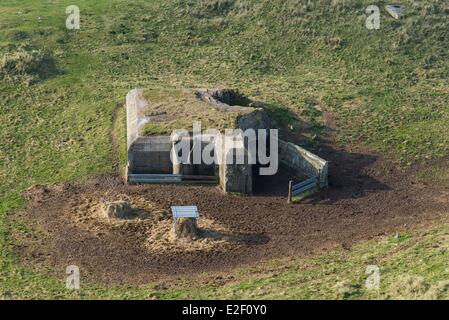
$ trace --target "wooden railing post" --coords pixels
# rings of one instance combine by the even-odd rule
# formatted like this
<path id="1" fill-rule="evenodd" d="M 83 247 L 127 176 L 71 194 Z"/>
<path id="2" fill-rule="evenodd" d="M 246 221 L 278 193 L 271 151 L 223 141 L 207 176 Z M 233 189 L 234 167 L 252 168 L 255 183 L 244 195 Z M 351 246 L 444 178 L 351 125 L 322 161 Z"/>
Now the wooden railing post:
<path id="1" fill-rule="evenodd" d="M 293 182 L 291 179 L 289 182 L 288 200 L 288 203 L 291 203 L 292 201 L 292 188 Z"/>

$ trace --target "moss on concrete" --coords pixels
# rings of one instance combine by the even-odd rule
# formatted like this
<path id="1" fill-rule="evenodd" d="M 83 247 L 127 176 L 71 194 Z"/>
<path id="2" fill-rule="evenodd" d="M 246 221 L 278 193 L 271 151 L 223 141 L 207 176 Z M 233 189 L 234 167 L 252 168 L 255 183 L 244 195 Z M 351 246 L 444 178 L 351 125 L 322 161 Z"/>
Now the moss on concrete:
<path id="1" fill-rule="evenodd" d="M 148 103 L 145 114 L 149 121 L 142 129 L 142 135 L 156 135 L 169 134 L 176 129 L 183 129 L 192 130 L 193 121 L 200 121 L 203 129 L 211 128 L 221 130 L 237 127 L 237 121 L 240 116 L 246 115 L 261 110 L 256 108 L 243 106 L 234 106 L 229 110 L 225 111 L 217 110 L 213 105 L 198 98 L 195 89 L 149 89 L 144 92 L 144 97 Z"/>

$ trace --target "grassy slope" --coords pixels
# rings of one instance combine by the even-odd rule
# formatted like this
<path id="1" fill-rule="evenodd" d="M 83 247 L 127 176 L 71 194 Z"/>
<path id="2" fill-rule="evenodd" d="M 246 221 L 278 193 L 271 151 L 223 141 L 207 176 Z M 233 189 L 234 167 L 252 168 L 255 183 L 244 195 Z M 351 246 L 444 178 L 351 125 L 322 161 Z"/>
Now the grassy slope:
<path id="1" fill-rule="evenodd" d="M 324 129 L 320 110 L 309 101 L 318 100 L 337 115 L 339 128 L 338 139 L 340 143 L 363 143 L 374 149 L 389 152 L 405 165 L 414 161 L 447 155 L 449 150 L 448 129 L 449 113 L 447 80 L 449 73 L 447 54 L 449 47 L 447 18 L 449 6 L 445 1 L 406 1 L 410 9 L 404 19 L 395 21 L 382 12 L 381 31 L 368 31 L 364 26 L 366 2 L 353 0 L 316 1 L 306 6 L 307 1 L 287 1 L 283 2 L 247 0 L 162 1 L 76 1 L 81 10 L 82 28 L 78 33 L 65 30 L 65 8 L 71 1 L 21 1 L 3 0 L 0 5 L 0 52 L 4 53 L 11 45 L 26 44 L 46 52 L 53 56 L 60 71 L 58 75 L 30 87 L 0 81 L 0 244 L 1 248 L 0 295 L 60 297 L 66 295 L 58 281 L 41 276 L 19 266 L 10 251 L 9 235 L 11 226 L 6 218 L 7 211 L 24 205 L 19 193 L 33 184 L 77 180 L 94 173 L 111 171 L 112 153 L 109 134 L 112 123 L 112 111 L 117 103 L 122 103 L 127 90 L 137 87 L 167 86 L 176 87 L 234 86 L 253 98 L 271 103 L 276 116 L 285 123 L 293 121 L 284 110 L 289 108 L 308 124 L 304 133 L 304 144 L 314 145 L 313 136 L 322 134 Z M 85 293 L 91 296 L 137 295 L 147 291 L 132 290 L 104 291 L 99 289 Z M 399 260 L 411 266 L 414 260 L 405 255 Z M 273 296 L 281 297 L 279 289 L 272 285 Z M 294 268 L 284 276 L 300 276 Z M 232 295 L 232 287 L 216 292 Z M 286 288 L 293 290 L 297 286 L 287 281 Z M 214 290 L 196 291 L 213 296 Z M 242 297 L 249 293 L 240 291 L 234 297 Z M 418 274 L 428 274 L 420 267 L 416 268 Z M 315 283 L 302 278 L 306 286 Z M 292 297 L 301 296 L 298 290 Z M 247 280 L 257 285 L 257 280 Z M 310 272 L 320 271 L 313 267 Z"/>
<path id="2" fill-rule="evenodd" d="M 392 236 L 355 246 L 349 251 L 339 248 L 321 256 L 303 259 L 276 260 L 260 264 L 256 267 L 237 269 L 225 275 L 233 281 L 223 286 L 218 279 L 214 285 L 215 275 L 204 274 L 203 278 L 209 279 L 209 283 L 190 278 L 162 282 L 134 287 L 127 286 L 107 288 L 86 284 L 81 277 L 81 290 L 74 292 L 65 289 L 63 269 L 61 272 L 61 280 L 46 277 L 16 265 L 8 270 L 10 274 L 1 273 L 0 298 L 18 298 L 31 299 L 35 298 L 108 299 L 393 299 L 449 299 L 449 270 L 447 266 L 448 250 L 449 224 L 444 224 L 437 227 L 396 236 Z M 365 286 L 366 276 L 366 268 L 370 265 L 377 265 L 380 269 L 380 290 L 367 290 Z"/>

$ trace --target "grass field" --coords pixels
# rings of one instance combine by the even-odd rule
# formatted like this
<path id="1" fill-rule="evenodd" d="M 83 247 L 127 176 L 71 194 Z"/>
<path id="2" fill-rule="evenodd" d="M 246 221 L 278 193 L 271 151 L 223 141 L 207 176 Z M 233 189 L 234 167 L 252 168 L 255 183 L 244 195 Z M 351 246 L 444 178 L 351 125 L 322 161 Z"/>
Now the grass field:
<path id="1" fill-rule="evenodd" d="M 239 268 L 224 275 L 206 274 L 180 279 L 165 280 L 155 283 L 138 286 L 118 286 L 105 288 L 94 284 L 81 282 L 81 290 L 76 291 L 66 290 L 64 280 L 65 275 L 61 270 L 61 280 L 42 275 L 14 264 L 12 259 L 2 256 L 2 266 L 0 296 L 4 299 L 16 298 L 31 299 L 60 299 L 64 298 L 77 299 L 449 299 L 449 269 L 447 265 L 449 225 L 445 223 L 436 227 L 428 227 L 424 230 L 398 234 L 358 245 L 348 250 L 337 248 L 331 252 L 314 257 L 302 259 L 290 258 L 262 263 L 255 267 Z M 368 274 L 366 268 L 371 265 L 378 265 L 380 269 L 380 289 L 368 290 L 365 285 Z M 225 285 L 220 284 L 223 279 L 228 280 Z M 197 281 L 199 276 L 203 281 Z"/>
<path id="2" fill-rule="evenodd" d="M 113 155 L 110 134 L 115 106 L 123 104 L 127 91 L 137 87 L 236 87 L 250 98 L 268 102 L 275 118 L 283 125 L 298 125 L 289 113 L 300 119 L 304 146 L 316 147 L 316 137 L 327 134 L 322 112 L 330 112 L 337 118 L 337 144 L 359 146 L 387 154 L 403 166 L 446 157 L 449 152 L 449 61 L 446 56 L 449 51 L 449 5 L 446 0 L 403 1 L 409 9 L 401 20 L 394 20 L 382 10 L 380 30 L 367 30 L 364 26 L 366 16 L 365 9 L 372 1 L 343 0 L 325 1 L 212 0 L 125 1 L 121 0 L 75 1 L 81 11 L 81 30 L 73 31 L 65 29 L 65 8 L 74 1 L 25 1 L 3 0 L 0 5 L 0 247 L 0 298 L 93 298 L 175 298 L 192 297 L 218 298 L 369 298 L 398 297 L 393 279 L 399 274 L 409 274 L 407 281 L 418 286 L 409 293 L 418 297 L 447 297 L 447 269 L 445 265 L 448 255 L 444 247 L 432 248 L 431 241 L 446 241 L 447 226 L 403 236 L 399 241 L 386 238 L 378 243 L 362 244 L 350 252 L 338 252 L 304 261 L 279 261 L 261 267 L 262 271 L 247 269 L 235 272 L 235 284 L 219 288 L 186 288 L 186 284 L 179 283 L 179 289 L 157 290 L 151 285 L 140 288 L 98 288 L 94 285 L 77 293 L 66 291 L 60 280 L 42 275 L 21 266 L 12 251 L 11 228 L 28 228 L 11 224 L 8 213 L 25 205 L 20 193 L 32 185 L 81 180 L 93 174 L 113 171 Z M 377 294 L 363 290 L 364 270 L 353 267 L 378 260 L 386 261 L 385 285 Z M 124 146 L 123 123 L 118 137 Z M 447 178 L 447 172 L 438 172 L 434 175 Z M 122 146 L 120 157 L 123 163 L 125 150 Z M 379 6 L 387 2 L 377 1 Z"/>

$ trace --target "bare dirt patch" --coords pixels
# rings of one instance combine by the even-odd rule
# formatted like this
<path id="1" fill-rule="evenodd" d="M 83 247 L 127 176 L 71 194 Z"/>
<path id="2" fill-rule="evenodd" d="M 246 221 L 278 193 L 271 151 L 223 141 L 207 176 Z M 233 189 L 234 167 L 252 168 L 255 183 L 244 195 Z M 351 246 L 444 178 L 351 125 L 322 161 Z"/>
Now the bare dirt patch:
<path id="1" fill-rule="evenodd" d="M 74 226 L 99 238 L 109 235 L 114 235 L 121 238 L 126 237 L 128 243 L 145 252 L 156 254 L 192 252 L 199 251 L 215 251 L 230 250 L 241 242 L 239 236 L 231 233 L 224 227 L 210 218 L 203 217 L 199 220 L 197 237 L 191 241 L 175 237 L 172 216 L 168 209 L 146 200 L 144 196 L 133 193 L 129 196 L 117 190 L 99 188 L 99 191 L 78 193 L 78 197 L 71 197 L 59 210 L 59 215 L 65 217 L 66 223 Z M 61 186 L 37 186 L 28 190 L 26 196 L 31 197 L 39 203 L 45 203 L 50 191 L 62 192 Z"/>
<path id="2" fill-rule="evenodd" d="M 449 212 L 449 203 L 443 200 L 447 195 L 448 187 L 418 184 L 411 172 L 402 172 L 386 161 L 381 161 L 373 156 L 346 153 L 339 155 L 338 161 L 331 161 L 330 188 L 300 204 L 287 204 L 284 192 L 287 184 L 275 180 L 289 178 L 282 176 L 273 179 L 273 195 L 266 193 L 250 197 L 223 194 L 217 187 L 166 185 L 126 186 L 118 175 L 104 175 L 93 178 L 86 183 L 73 185 L 37 186 L 28 190 L 29 208 L 14 212 L 10 217 L 41 232 L 37 233 L 14 232 L 16 248 L 24 263 L 30 266 L 51 266 L 60 271 L 70 264 L 78 265 L 85 276 L 98 282 L 111 284 L 124 283 L 138 283 L 214 271 L 225 271 L 235 267 L 273 258 L 309 255 L 340 246 L 348 249 L 353 243 L 392 233 L 405 231 L 419 224 L 446 217 Z M 199 226 L 203 235 L 199 241 L 180 242 L 173 239 L 170 205 L 197 205 L 200 212 Z M 108 222 L 97 216 L 102 199 L 121 199 L 126 196 L 134 207 L 146 213 L 134 219 Z"/>

